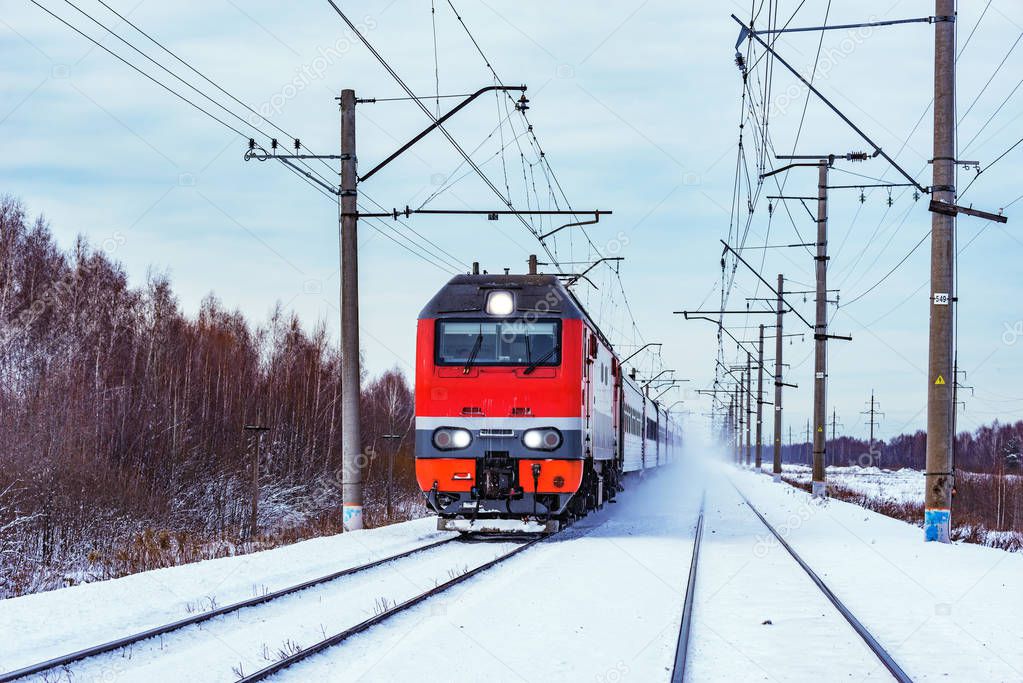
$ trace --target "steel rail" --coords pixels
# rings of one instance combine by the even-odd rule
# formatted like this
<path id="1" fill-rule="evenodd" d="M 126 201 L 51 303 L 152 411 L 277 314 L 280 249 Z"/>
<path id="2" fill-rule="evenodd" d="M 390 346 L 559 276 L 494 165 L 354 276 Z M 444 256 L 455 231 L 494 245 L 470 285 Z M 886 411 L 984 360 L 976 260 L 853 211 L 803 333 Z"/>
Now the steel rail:
<path id="1" fill-rule="evenodd" d="M 14 670 L 0 674 L 0 683 L 4 683 L 103 654 L 151 638 L 246 608 L 269 602 L 278 598 L 293 594 L 314 586 L 358 573 L 458 540 L 458 536 L 447 538 L 365 564 L 351 567 L 260 596 L 248 599 L 147 630 Z"/>
<path id="2" fill-rule="evenodd" d="M 730 482 L 747 505 L 782 546 L 804 571 L 862 639 L 868 647 L 882 663 L 895 679 L 901 683 L 912 683 L 913 679 L 902 669 L 887 651 L 802 558 L 782 536 L 753 505 L 743 492 L 736 486 L 734 482 Z"/>
<path id="3" fill-rule="evenodd" d="M 683 683 L 685 678 L 685 670 L 688 659 L 688 647 L 690 635 L 698 564 L 703 532 L 704 520 L 705 496 L 705 490 L 701 498 L 700 509 L 695 532 L 694 543 L 683 607 L 682 620 L 676 650 L 674 667 L 672 672 L 671 683 Z"/>
<path id="4" fill-rule="evenodd" d="M 250 683 L 264 680 L 282 670 L 338 644 L 357 634 L 361 633 L 386 620 L 409 609 L 430 598 L 491 568 L 520 553 L 530 547 L 553 536 L 553 535 L 540 536 L 521 545 L 508 552 L 461 575 L 453 578 L 349 628 L 289 656 L 273 663 L 249 675 L 238 678 L 237 683 Z"/>

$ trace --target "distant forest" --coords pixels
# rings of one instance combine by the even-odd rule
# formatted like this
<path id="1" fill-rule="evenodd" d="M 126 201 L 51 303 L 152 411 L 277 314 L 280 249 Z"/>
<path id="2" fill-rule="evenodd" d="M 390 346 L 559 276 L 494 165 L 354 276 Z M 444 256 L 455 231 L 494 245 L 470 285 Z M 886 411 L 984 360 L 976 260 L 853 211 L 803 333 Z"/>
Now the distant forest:
<path id="1" fill-rule="evenodd" d="M 59 248 L 43 219 L 29 220 L 19 200 L 0 198 L 0 579 L 0 595 L 51 587 L 57 582 L 124 573 L 190 559 L 236 553 L 338 530 L 340 515 L 340 357 L 322 324 L 307 333 L 297 318 L 277 308 L 263 326 L 251 325 L 239 312 L 227 310 L 210 295 L 193 318 L 181 312 L 167 277 L 153 273 L 141 287 L 131 287 L 122 267 L 80 237 L 67 254 Z M 413 402 L 409 381 L 396 369 L 364 383 L 362 436 L 369 462 L 366 474 L 367 524 L 374 525 L 423 513 L 411 458 Z M 260 534 L 254 539 L 247 533 L 254 434 L 243 429 L 245 425 L 269 426 L 260 443 Z"/>
<path id="2" fill-rule="evenodd" d="M 955 440 L 955 467 L 962 470 L 988 473 L 1019 472 L 1021 467 L 1023 444 L 1023 420 L 1011 424 L 1001 424 L 997 422 L 980 427 L 976 431 L 959 433 Z M 873 454 L 866 440 L 843 436 L 826 441 L 827 464 L 841 466 L 852 465 L 880 467 L 889 469 L 904 468 L 924 469 L 927 435 L 923 430 L 910 434 L 902 434 L 885 441 L 875 440 Z M 812 449 L 806 442 L 782 446 L 782 458 L 785 463 L 809 464 Z M 773 459 L 773 448 L 768 446 L 764 457 L 769 460 Z"/>

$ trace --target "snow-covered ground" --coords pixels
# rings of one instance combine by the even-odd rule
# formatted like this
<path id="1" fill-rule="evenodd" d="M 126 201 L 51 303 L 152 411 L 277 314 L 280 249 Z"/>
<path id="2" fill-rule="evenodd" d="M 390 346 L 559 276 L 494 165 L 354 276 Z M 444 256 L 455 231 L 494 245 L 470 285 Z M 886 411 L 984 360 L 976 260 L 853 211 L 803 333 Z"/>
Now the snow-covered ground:
<path id="1" fill-rule="evenodd" d="M 875 498 L 883 498 L 903 502 L 923 502 L 923 493 L 925 485 L 923 471 L 906 468 L 892 470 L 869 467 L 850 466 L 844 467 L 831 466 L 826 469 L 827 480 L 838 484 L 853 491 Z M 783 474 L 801 483 L 811 483 L 811 469 L 808 465 L 790 464 L 782 464 Z"/>
<path id="2" fill-rule="evenodd" d="M 769 477 L 738 471 L 730 475 L 811 566 L 869 629 L 914 680 L 977 681 L 1023 681 L 1023 629 L 1019 629 L 1019 615 L 1023 613 L 1023 555 L 971 544 L 946 545 L 922 542 L 923 532 L 918 527 L 871 512 L 856 505 L 835 500 L 820 503 L 811 500 L 809 494 L 789 486 L 774 484 Z M 818 679 L 860 678 L 864 675 L 830 667 L 833 648 L 807 650 L 802 639 L 797 647 L 789 646 L 784 658 L 816 661 Z M 751 556 L 781 554 L 785 551 L 762 533 L 750 547 Z M 760 660 L 749 672 L 762 671 L 778 660 L 777 655 Z M 758 594 L 772 589 L 762 577 L 755 590 Z M 791 680 L 793 676 L 771 673 L 772 678 Z M 804 592 L 797 600 L 808 600 L 809 592 Z M 753 630 L 749 623 L 739 632 Z"/>
<path id="3" fill-rule="evenodd" d="M 667 681 L 673 663 L 701 486 L 675 473 L 653 477 L 639 485 L 630 481 L 619 502 L 579 522 L 561 535 L 458 587 L 433 604 L 426 604 L 344 644 L 332 657 L 314 660 L 285 671 L 280 680 L 451 681 Z"/>
<path id="4" fill-rule="evenodd" d="M 278 676 L 281 681 L 667 681 L 673 661 L 700 495 L 706 491 L 706 520 L 694 614 L 689 679 L 695 681 L 780 680 L 891 680 L 862 642 L 746 507 L 729 480 L 746 493 L 916 681 L 1023 681 L 1023 632 L 1017 627 L 1023 606 L 1023 556 L 981 546 L 923 544 L 920 529 L 840 501 L 814 502 L 801 490 L 715 463 L 691 463 L 629 485 L 618 504 L 609 506 L 548 541 Z M 442 538 L 426 518 L 386 528 L 309 541 L 266 552 L 172 568 L 0 602 L 0 669 L 7 670 L 186 615 L 191 606 L 221 605 Z M 510 548 L 505 542 L 450 545 L 248 610 L 72 667 L 72 680 L 233 681 L 238 665 L 247 674 L 293 644 L 305 646 L 370 616 L 380 600 L 397 601 Z"/>
<path id="5" fill-rule="evenodd" d="M 0 671 L 7 671 L 189 616 L 196 611 L 207 611 L 211 605 L 221 606 L 300 583 L 351 566 L 362 564 L 456 534 L 435 532 L 435 519 L 422 519 L 384 528 L 310 540 L 259 553 L 218 559 L 146 572 L 108 581 L 102 581 L 0 601 Z M 114 672 L 125 670 L 120 657 L 109 658 L 118 663 Z M 127 674 L 122 680 L 133 680 Z"/>

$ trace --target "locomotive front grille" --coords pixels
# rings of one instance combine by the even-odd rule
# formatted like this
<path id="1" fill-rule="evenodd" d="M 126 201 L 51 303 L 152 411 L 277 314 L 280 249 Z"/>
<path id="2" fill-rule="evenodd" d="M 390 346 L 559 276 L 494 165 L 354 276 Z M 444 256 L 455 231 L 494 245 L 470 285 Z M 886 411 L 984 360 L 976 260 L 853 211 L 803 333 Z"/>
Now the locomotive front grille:
<path id="1" fill-rule="evenodd" d="M 485 438 L 487 437 L 492 438 L 511 438 L 515 436 L 515 430 L 511 429 L 488 429 L 484 428 L 479 430 L 479 436 Z"/>

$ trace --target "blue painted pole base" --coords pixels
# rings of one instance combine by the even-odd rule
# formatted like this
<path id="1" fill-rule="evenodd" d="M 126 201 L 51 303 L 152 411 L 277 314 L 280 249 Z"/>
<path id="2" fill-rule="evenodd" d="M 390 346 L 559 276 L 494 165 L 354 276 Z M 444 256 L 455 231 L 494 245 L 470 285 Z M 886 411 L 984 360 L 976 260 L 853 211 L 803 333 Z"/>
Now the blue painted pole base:
<path id="1" fill-rule="evenodd" d="M 354 505 L 344 504 L 342 517 L 343 531 L 351 531 L 363 529 L 362 505 Z"/>
<path id="2" fill-rule="evenodd" d="M 950 510 L 944 509 L 925 509 L 925 516 L 924 524 L 925 536 L 925 541 L 932 542 L 950 543 Z"/>

